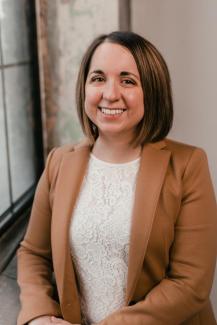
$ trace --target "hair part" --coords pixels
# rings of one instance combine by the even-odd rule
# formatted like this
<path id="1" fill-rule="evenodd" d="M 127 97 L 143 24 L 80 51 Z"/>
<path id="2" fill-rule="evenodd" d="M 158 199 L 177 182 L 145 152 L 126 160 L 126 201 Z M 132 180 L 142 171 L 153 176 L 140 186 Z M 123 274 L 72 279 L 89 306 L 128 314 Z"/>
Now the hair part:
<path id="1" fill-rule="evenodd" d="M 128 49 L 133 56 L 137 66 L 139 73 L 144 96 L 144 116 L 135 129 L 135 135 L 132 141 L 133 146 L 142 145 L 148 142 L 155 142 L 161 140 L 166 137 L 172 127 L 173 117 L 173 108 L 171 82 L 167 65 L 163 57 L 153 44 L 136 33 L 116 31 L 109 34 L 105 34 L 95 38 L 88 48 L 83 57 L 78 75 L 76 87 L 76 100 L 78 116 L 84 133 L 93 144 L 98 136 L 98 130 L 96 125 L 90 120 L 85 111 L 85 85 L 93 55 L 98 46 L 105 42 L 109 42 L 120 45 Z"/>

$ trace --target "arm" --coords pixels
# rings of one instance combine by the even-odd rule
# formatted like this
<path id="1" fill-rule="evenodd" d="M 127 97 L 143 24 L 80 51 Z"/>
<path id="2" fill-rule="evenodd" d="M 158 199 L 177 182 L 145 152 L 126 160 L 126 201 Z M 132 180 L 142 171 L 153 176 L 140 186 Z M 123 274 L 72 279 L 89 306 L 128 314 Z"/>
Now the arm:
<path id="1" fill-rule="evenodd" d="M 170 268 L 166 278 L 150 291 L 144 299 L 134 305 L 125 307 L 112 314 L 97 325 L 161 325 L 165 324 L 170 325 L 178 325 L 190 318 L 204 307 L 207 302 L 211 287 L 214 273 L 216 254 L 217 222 L 216 203 L 208 169 L 208 165 L 205 153 L 200 149 L 195 149 L 188 163 L 183 176 L 183 192 L 182 203 L 175 227 L 175 239 L 171 250 L 170 259 Z"/>
<path id="2" fill-rule="evenodd" d="M 26 324 L 31 320 L 37 317 L 46 315 L 61 316 L 59 304 L 52 298 L 53 294 L 53 287 L 51 282 L 53 269 L 52 266 L 50 236 L 51 210 L 49 193 L 50 191 L 49 168 L 55 149 L 49 155 L 47 160 L 45 169 L 41 177 L 37 187 L 27 232 L 24 239 L 21 243 L 21 246 L 18 251 L 18 281 L 21 291 L 20 297 L 21 303 L 21 310 L 18 319 L 18 325 Z"/>

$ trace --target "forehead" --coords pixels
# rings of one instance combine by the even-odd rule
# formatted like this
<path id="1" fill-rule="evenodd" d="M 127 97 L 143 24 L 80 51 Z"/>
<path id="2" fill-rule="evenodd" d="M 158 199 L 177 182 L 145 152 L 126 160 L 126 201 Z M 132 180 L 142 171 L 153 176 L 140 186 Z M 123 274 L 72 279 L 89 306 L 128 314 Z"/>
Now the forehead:
<path id="1" fill-rule="evenodd" d="M 122 46 L 118 44 L 106 42 L 98 46 L 95 51 L 92 57 L 89 71 L 97 69 L 106 70 L 108 70 L 131 71 L 135 73 L 139 74 L 138 71 L 136 63 L 134 58 L 130 51 L 125 47 Z"/>

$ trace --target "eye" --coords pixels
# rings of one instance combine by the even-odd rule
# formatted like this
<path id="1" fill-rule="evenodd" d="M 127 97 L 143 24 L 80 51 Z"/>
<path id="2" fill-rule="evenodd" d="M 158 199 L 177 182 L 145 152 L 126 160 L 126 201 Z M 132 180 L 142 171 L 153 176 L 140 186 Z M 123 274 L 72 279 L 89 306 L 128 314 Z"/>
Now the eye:
<path id="1" fill-rule="evenodd" d="M 135 85 L 136 83 L 134 80 L 130 79 L 123 79 L 122 82 L 123 84 L 128 85 Z"/>
<path id="2" fill-rule="evenodd" d="M 92 82 L 99 82 L 99 83 L 104 81 L 104 78 L 101 76 L 94 76 L 89 80 Z"/>

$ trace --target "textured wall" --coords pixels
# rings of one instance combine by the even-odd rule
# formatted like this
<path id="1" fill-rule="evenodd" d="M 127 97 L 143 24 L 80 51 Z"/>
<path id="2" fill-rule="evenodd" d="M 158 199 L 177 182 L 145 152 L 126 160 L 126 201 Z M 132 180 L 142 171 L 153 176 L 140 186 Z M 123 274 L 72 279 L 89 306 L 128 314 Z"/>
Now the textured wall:
<path id="1" fill-rule="evenodd" d="M 46 150 L 55 145 L 77 141 L 82 136 L 80 128 L 78 124 L 75 105 L 75 85 L 78 68 L 81 57 L 91 40 L 97 35 L 110 32 L 119 28 L 119 4 L 117 0 L 61 0 L 49 0 L 45 1 L 37 1 L 39 39 L 41 83 L 44 94 L 41 98 L 44 100 L 43 111 L 44 131 L 45 129 L 44 140 Z"/>

